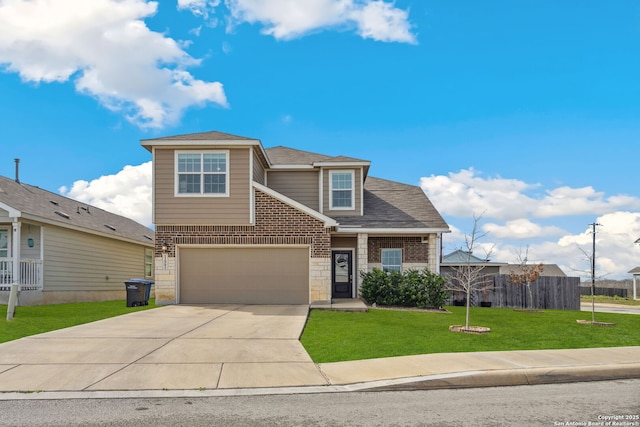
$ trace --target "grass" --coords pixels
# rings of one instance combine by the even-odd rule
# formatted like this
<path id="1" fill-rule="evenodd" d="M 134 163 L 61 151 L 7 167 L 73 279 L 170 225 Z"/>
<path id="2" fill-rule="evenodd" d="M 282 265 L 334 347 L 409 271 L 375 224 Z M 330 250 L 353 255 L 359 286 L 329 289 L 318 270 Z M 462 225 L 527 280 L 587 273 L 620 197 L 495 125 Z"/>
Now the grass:
<path id="1" fill-rule="evenodd" d="M 594 299 L 596 303 L 604 303 L 625 305 L 636 306 L 640 306 L 640 300 L 634 300 L 631 298 L 625 298 L 616 296 L 612 297 L 599 295 L 596 295 Z M 581 295 L 581 302 L 586 303 L 591 303 L 592 299 L 591 295 Z"/>
<path id="2" fill-rule="evenodd" d="M 126 301 L 122 300 L 112 301 L 60 304 L 36 306 L 20 306 L 16 308 L 14 320 L 6 321 L 7 305 L 0 305 L 0 314 L 3 318 L 0 322 L 0 343 L 55 330 L 99 320 L 133 312 L 155 308 L 155 300 L 151 298 L 148 306 L 134 307 L 126 307 Z"/>
<path id="3" fill-rule="evenodd" d="M 471 308 L 471 325 L 491 327 L 490 334 L 478 335 L 455 333 L 448 331 L 449 325 L 464 324 L 465 307 L 447 307 L 451 314 L 424 312 L 371 309 L 368 313 L 355 313 L 312 310 L 301 340 L 314 362 L 321 363 L 419 354 L 460 352 L 583 348 L 631 346 L 640 344 L 639 315 L 596 313 L 596 321 L 617 323 L 615 328 L 576 324 L 577 319 L 591 320 L 590 312 L 546 310 L 542 313 L 525 313 L 507 309 Z"/>

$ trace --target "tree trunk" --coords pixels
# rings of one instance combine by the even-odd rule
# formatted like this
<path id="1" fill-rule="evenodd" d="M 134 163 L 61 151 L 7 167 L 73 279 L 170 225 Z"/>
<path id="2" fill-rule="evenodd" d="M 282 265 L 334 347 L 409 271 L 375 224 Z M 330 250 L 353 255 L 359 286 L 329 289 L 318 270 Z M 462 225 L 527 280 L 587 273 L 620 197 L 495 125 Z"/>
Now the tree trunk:
<path id="1" fill-rule="evenodd" d="M 470 326 L 469 324 L 470 310 L 470 305 L 471 295 L 470 289 L 467 289 L 466 306 L 466 314 L 465 329 L 467 329 L 468 330 Z"/>
<path id="2" fill-rule="evenodd" d="M 530 282 L 527 282 L 527 289 L 528 291 L 531 309 L 534 309 L 533 299 L 532 295 L 531 284 Z"/>

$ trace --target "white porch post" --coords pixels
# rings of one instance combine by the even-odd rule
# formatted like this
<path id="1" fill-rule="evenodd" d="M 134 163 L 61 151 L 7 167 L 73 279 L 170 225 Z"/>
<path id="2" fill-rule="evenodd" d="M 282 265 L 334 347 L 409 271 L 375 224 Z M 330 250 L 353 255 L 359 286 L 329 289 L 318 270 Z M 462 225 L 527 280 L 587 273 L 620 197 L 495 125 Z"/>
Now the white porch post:
<path id="1" fill-rule="evenodd" d="M 634 274 L 633 277 L 633 299 L 636 300 L 637 298 L 637 279 L 638 275 Z"/>
<path id="2" fill-rule="evenodd" d="M 21 223 L 14 219 L 12 230 L 12 241 L 13 275 L 13 283 L 21 283 L 21 279 L 20 275 L 21 271 L 20 266 L 21 259 L 20 255 L 21 237 Z"/>

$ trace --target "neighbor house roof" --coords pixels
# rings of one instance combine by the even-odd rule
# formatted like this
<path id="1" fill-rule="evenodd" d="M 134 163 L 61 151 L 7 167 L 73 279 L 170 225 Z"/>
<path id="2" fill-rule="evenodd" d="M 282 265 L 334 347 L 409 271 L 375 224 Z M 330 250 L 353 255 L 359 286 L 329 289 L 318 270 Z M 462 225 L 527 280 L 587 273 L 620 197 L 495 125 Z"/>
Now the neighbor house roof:
<path id="1" fill-rule="evenodd" d="M 154 231 L 130 219 L 104 210 L 60 195 L 43 189 L 0 176 L 0 209 L 9 211 L 9 215 L 57 225 L 68 228 L 72 228 L 121 240 L 134 241 L 151 246 L 154 242 Z"/>
<path id="2" fill-rule="evenodd" d="M 556 264 L 543 264 L 543 270 L 540 276 L 555 277 L 567 277 L 566 273 Z M 500 268 L 499 274 L 508 274 L 513 273 L 517 274 L 521 273 L 520 264 L 509 264 L 501 267 Z"/>
<path id="3" fill-rule="evenodd" d="M 474 255 L 470 252 L 459 249 L 451 253 L 444 256 L 441 263 L 442 266 L 458 266 L 467 264 L 479 266 L 497 266 L 499 267 L 507 265 L 506 263 L 492 262 L 488 259 L 484 258 L 480 258 Z"/>
<path id="4" fill-rule="evenodd" d="M 444 231 L 449 231 L 447 224 L 420 187 L 368 176 L 364 185 L 364 216 L 332 216 L 340 225 L 342 232 L 346 228 L 352 227 L 356 228 L 393 229 L 413 229 L 417 228 Z"/>

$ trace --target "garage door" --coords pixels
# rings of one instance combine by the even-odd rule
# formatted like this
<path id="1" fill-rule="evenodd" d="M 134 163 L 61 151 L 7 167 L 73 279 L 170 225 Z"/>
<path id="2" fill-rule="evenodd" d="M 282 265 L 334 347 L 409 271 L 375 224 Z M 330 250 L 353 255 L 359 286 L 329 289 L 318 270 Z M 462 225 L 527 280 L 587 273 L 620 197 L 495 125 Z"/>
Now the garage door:
<path id="1" fill-rule="evenodd" d="M 227 303 L 254 304 L 309 304 L 309 248 L 243 248 L 181 248 L 179 252 L 179 272 L 180 302 L 204 304 Z"/>

